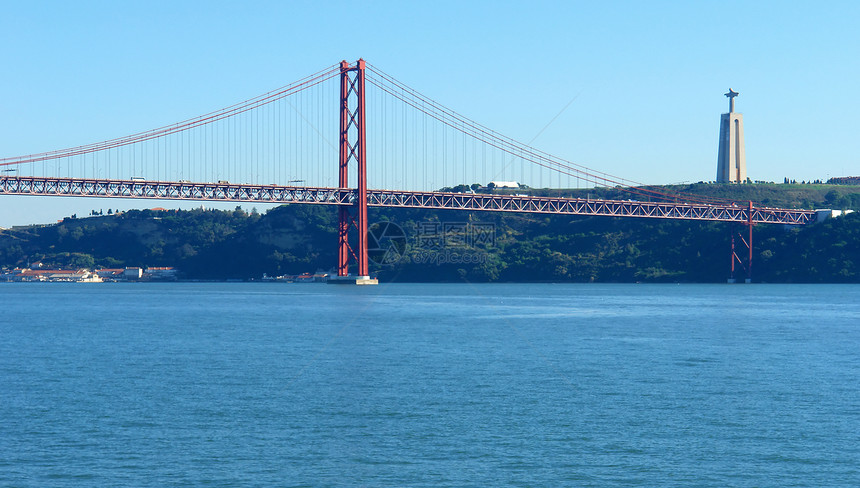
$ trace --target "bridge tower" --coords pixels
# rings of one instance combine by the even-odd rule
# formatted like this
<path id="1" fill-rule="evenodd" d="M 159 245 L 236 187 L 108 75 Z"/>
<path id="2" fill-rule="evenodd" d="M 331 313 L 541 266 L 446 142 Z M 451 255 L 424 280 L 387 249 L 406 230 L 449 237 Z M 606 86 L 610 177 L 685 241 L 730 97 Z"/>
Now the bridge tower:
<path id="1" fill-rule="evenodd" d="M 731 238 L 731 271 L 730 278 L 726 281 L 731 284 L 736 283 L 736 264 L 742 267 L 746 272 L 745 284 L 752 283 L 753 241 L 753 227 L 755 224 L 753 220 L 753 202 L 748 201 L 747 220 L 743 225 L 747 233 L 746 238 L 742 232 L 736 232 L 733 228 Z M 744 250 L 736 246 L 736 237 L 746 250 L 746 255 L 738 254 Z"/>
<path id="2" fill-rule="evenodd" d="M 359 59 L 354 65 L 342 60 L 340 68 L 341 84 L 338 188 L 342 191 L 349 191 L 349 167 L 351 162 L 356 165 L 357 176 L 356 200 L 340 206 L 338 224 L 338 254 L 337 277 L 329 283 L 377 284 L 377 280 L 369 277 L 367 229 L 368 231 L 366 159 L 365 78 L 365 60 Z M 350 244 L 350 230 L 356 231 L 355 248 Z M 351 262 L 356 264 L 356 273 L 350 275 L 348 270 Z"/>

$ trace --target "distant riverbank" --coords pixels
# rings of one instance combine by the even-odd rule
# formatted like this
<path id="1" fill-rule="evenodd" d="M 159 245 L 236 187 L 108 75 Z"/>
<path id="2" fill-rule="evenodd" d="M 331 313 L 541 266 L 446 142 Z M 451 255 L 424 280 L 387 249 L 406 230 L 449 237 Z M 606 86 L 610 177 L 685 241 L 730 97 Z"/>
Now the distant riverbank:
<path id="1" fill-rule="evenodd" d="M 370 253 L 371 272 L 383 282 L 662 282 L 723 283 L 730 277 L 731 235 L 740 231 L 730 224 L 656 219 L 572 217 L 531 214 L 400 209 L 370 209 L 371 232 L 378 232 Z M 178 271 L 170 279 L 195 280 L 261 280 L 265 277 L 297 277 L 331 269 L 337 261 L 336 209 L 331 207 L 291 205 L 274 208 L 263 214 L 238 208 L 232 211 L 201 210 L 144 210 L 84 218 L 69 218 L 57 224 L 0 231 L 0 267 L 6 275 L 17 269 L 32 269 L 35 263 L 54 270 L 142 269 L 172 268 Z M 860 283 L 860 212 L 809 226 L 790 228 L 762 224 L 753 229 L 753 281 L 779 283 Z M 709 189 L 724 191 L 741 188 L 748 192 L 765 190 L 759 185 L 710 185 Z M 796 199 L 803 188 L 834 185 L 785 185 L 785 198 Z M 735 278 L 743 279 L 747 272 L 738 265 Z M 777 194 L 782 185 L 769 185 L 767 191 Z M 844 198 L 829 191 L 822 198 Z"/>

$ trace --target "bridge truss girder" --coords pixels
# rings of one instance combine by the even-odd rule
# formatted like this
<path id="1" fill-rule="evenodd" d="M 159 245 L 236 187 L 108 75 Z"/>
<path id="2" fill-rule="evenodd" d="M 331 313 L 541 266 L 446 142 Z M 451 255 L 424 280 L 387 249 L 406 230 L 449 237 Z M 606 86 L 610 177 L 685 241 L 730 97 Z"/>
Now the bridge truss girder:
<path id="1" fill-rule="evenodd" d="M 417 192 L 382 190 L 368 190 L 369 206 L 425 208 L 534 213 L 569 215 L 629 217 L 750 223 L 766 223 L 796 225 L 804 225 L 815 221 L 815 211 L 803 210 L 727 205 L 713 205 L 682 203 L 646 202 L 623 200 L 608 200 L 553 197 L 519 196 L 430 192 Z"/>
<path id="2" fill-rule="evenodd" d="M 745 224 L 770 224 L 805 225 L 815 222 L 815 212 L 811 210 L 787 209 L 747 206 L 584 199 L 575 198 L 380 190 L 367 190 L 367 206 L 383 207 L 443 209 L 474 211 L 493 211 L 569 215 L 625 217 L 730 222 Z M 235 202 L 323 204 L 354 207 L 359 199 L 359 191 L 352 189 L 218 183 L 185 183 L 146 181 L 0 176 L 0 195 L 26 195 L 94 197 Z"/>

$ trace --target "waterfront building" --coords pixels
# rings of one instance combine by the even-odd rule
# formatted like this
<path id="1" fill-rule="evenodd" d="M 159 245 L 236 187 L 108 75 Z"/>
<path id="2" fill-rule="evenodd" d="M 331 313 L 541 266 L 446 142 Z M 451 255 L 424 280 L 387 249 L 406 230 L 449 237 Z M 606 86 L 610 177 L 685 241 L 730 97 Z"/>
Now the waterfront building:
<path id="1" fill-rule="evenodd" d="M 36 270 L 28 269 L 15 269 L 10 272 L 4 274 L 5 281 L 30 282 L 102 282 L 101 278 L 85 269 L 70 270 L 56 269 L 40 269 Z"/>
<path id="2" fill-rule="evenodd" d="M 830 178 L 827 182 L 827 184 L 844 185 L 860 185 L 860 176 L 849 176 L 845 177 L 836 177 Z"/>
<path id="3" fill-rule="evenodd" d="M 173 267 L 148 267 L 143 273 L 143 278 L 158 281 L 176 281 L 178 277 L 178 270 Z"/>
<path id="4" fill-rule="evenodd" d="M 139 280 L 143 275 L 143 269 L 139 267 L 125 267 L 123 274 L 123 278 L 127 280 Z"/>
<path id="5" fill-rule="evenodd" d="M 516 189 L 520 188 L 520 184 L 515 181 L 491 181 L 487 186 L 491 185 L 496 188 L 512 188 Z"/>
<path id="6" fill-rule="evenodd" d="M 124 278 L 124 268 L 100 268 L 93 271 L 98 276 L 103 279 L 107 279 L 112 281 L 123 280 Z"/>

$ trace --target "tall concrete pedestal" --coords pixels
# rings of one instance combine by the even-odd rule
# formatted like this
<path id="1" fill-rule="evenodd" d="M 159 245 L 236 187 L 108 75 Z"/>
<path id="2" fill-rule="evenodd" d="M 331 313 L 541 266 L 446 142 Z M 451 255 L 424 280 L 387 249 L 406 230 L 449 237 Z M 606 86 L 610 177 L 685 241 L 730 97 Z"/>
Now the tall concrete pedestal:
<path id="1" fill-rule="evenodd" d="M 743 129 L 743 115 L 734 111 L 734 98 L 739 94 L 730 89 L 725 95 L 729 98 L 729 112 L 721 115 L 720 133 L 716 181 L 720 183 L 744 183 L 747 179 L 745 156 Z"/>

